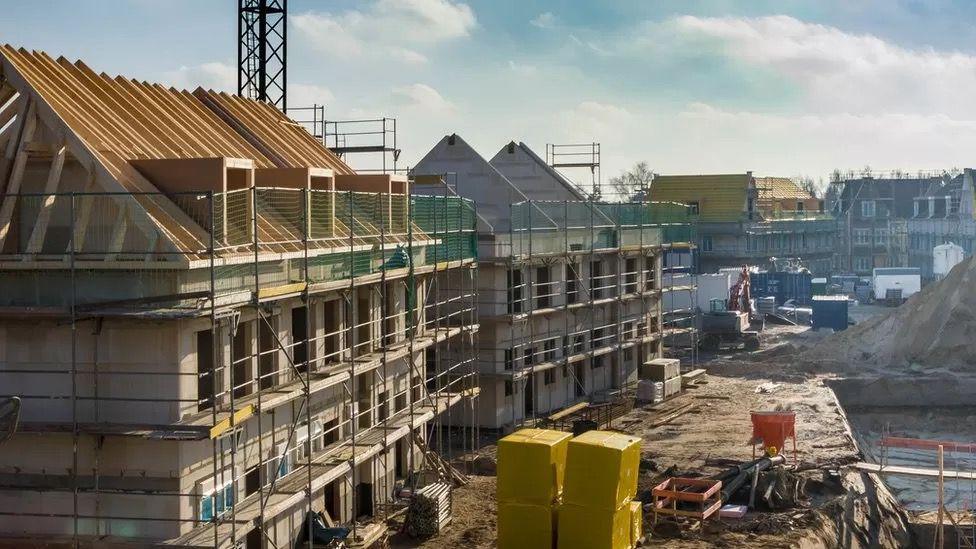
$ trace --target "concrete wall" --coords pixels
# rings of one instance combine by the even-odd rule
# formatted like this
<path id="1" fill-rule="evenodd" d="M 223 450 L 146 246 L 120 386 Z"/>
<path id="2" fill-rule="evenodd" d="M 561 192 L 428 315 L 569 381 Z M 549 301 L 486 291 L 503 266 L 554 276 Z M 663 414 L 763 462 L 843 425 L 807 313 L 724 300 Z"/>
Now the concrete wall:
<path id="1" fill-rule="evenodd" d="M 157 399 L 153 402 L 118 400 L 78 401 L 79 421 L 165 425 L 198 413 L 197 375 L 198 363 L 197 333 L 211 328 L 210 318 L 150 321 L 129 318 L 79 322 L 77 333 L 78 394 L 82 396 L 95 396 L 94 369 L 99 369 L 98 394 L 100 398 Z M 124 490 L 165 490 L 185 496 L 83 493 L 79 500 L 79 514 L 130 517 L 80 521 L 80 533 L 162 540 L 190 531 L 200 513 L 200 501 L 213 487 L 213 441 L 156 441 L 136 436 L 95 436 L 84 434 L 79 437 L 78 460 L 81 482 L 97 470 L 103 487 L 114 486 Z M 74 509 L 70 491 L 73 460 L 71 435 L 21 432 L 0 447 L 0 476 L 10 475 L 20 483 L 36 482 L 38 486 L 62 485 L 61 491 L 41 492 L 28 490 L 0 492 L 0 510 L 71 515 Z M 52 383 L 41 370 L 71 368 L 71 335 L 69 327 L 50 320 L 4 320 L 0 325 L 0 374 L 5 393 L 29 395 L 70 393 L 70 377 L 60 373 Z M 232 436 L 218 439 L 218 450 L 224 457 L 216 466 L 227 480 L 238 477 L 236 501 L 246 498 L 244 475 L 251 470 L 259 470 L 262 485 L 269 483 L 296 415 L 299 425 L 288 456 L 296 461 L 310 432 L 298 399 L 262 413 L 259 442 L 258 415 L 241 422 L 236 468 L 230 467 L 229 452 Z M 382 410 L 391 415 L 408 408 L 414 395 L 410 383 L 419 387 L 419 400 L 425 395 L 422 378 L 413 377 L 408 358 L 399 358 L 358 377 L 359 431 L 380 425 Z M 314 340 L 309 346 L 309 357 L 322 359 L 325 354 L 326 316 L 335 316 L 341 345 L 349 343 L 339 294 L 323 294 L 308 303 L 308 320 Z M 352 421 L 347 390 L 338 384 L 313 394 L 309 406 L 313 424 L 336 422 L 339 441 L 349 436 Z M 375 503 L 388 501 L 395 477 L 394 450 L 363 462 L 358 481 L 372 483 Z M 64 518 L 32 519 L 0 516 L 0 534 L 72 534 L 72 520 Z M 26 399 L 23 410 L 24 425 L 42 422 L 68 423 L 72 420 L 70 400 Z M 221 325 L 214 339 L 223 373 L 217 376 L 218 401 L 229 401 L 231 361 L 236 346 L 228 324 Z M 307 305 L 298 298 L 277 301 L 273 309 L 274 333 L 289 350 L 302 337 L 292 325 L 292 310 Z M 279 546 L 289 545 L 304 516 L 303 502 L 287 513 L 269 521 L 268 527 Z M 375 320 L 367 326 L 373 338 L 379 333 L 380 304 L 374 288 L 367 287 L 362 299 L 353 299 L 352 315 L 361 323 L 364 303 Z M 245 353 L 256 353 L 259 322 L 252 309 L 242 309 L 238 329 L 247 341 Z M 351 475 L 337 481 L 338 521 L 353 519 Z M 275 349 L 279 371 L 276 384 L 295 379 L 282 351 Z M 406 303 L 402 290 L 391 281 L 391 305 L 401 307 Z M 403 341 L 406 314 L 387 320 Z M 413 358 L 421 377 L 426 372 L 424 351 L 417 351 Z M 401 459 L 419 464 L 417 452 L 403 447 Z M 348 351 L 338 355 L 337 372 L 348 368 Z M 259 361 L 251 360 L 248 377 L 256 379 Z M 323 492 L 314 499 L 321 508 Z M 15 373 L 11 370 L 30 370 L 38 373 Z M 313 445 L 325 445 L 315 436 Z M 135 520 L 156 517 L 167 520 Z"/>
<path id="2" fill-rule="evenodd" d="M 479 219 L 478 232 L 507 233 L 511 226 L 510 204 L 526 200 L 526 196 L 520 192 L 499 172 L 493 167 L 459 136 L 453 135 L 442 138 L 413 169 L 415 175 L 428 175 L 457 174 L 445 176 L 445 182 L 450 189 L 460 196 L 472 199 L 476 202 Z M 445 195 L 444 186 L 417 184 L 412 191 L 417 194 Z"/>
<path id="3" fill-rule="evenodd" d="M 926 376 L 865 378 L 841 379 L 827 382 L 845 409 L 851 410 L 860 407 L 880 408 L 885 407 L 972 407 L 972 396 L 976 390 L 976 378 L 955 376 L 949 377 Z"/>
<path id="4" fill-rule="evenodd" d="M 532 200 L 557 201 L 578 201 L 586 199 L 573 185 L 567 178 L 546 164 L 545 160 L 541 158 L 524 143 L 511 142 L 499 150 L 489 162 L 496 169 L 500 172 L 527 197 Z"/>
<path id="5" fill-rule="evenodd" d="M 191 353 L 187 335 L 198 322 L 192 320 L 150 321 L 107 319 L 101 322 L 89 320 L 78 323 L 75 360 L 77 405 L 77 420 L 81 422 L 113 422 L 163 424 L 177 421 L 179 402 L 148 402 L 138 399 L 176 399 L 188 394 L 190 385 L 196 390 L 195 380 L 179 376 L 181 361 Z M 6 320 L 0 321 L 0 384 L 5 394 L 23 395 L 22 422 L 71 422 L 73 418 L 71 401 L 72 387 L 72 338 L 70 326 L 63 321 L 49 320 Z M 98 403 L 92 400 L 96 395 L 95 371 L 99 372 L 97 385 Z"/>

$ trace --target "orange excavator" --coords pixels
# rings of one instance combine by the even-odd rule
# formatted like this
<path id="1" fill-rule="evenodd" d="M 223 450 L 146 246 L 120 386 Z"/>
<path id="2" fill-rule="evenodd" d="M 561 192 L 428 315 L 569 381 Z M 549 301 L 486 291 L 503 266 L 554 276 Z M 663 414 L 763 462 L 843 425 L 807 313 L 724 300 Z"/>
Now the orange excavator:
<path id="1" fill-rule="evenodd" d="M 727 308 L 728 311 L 742 311 L 751 314 L 750 277 L 747 266 L 743 266 L 736 283 L 730 289 L 730 293 Z"/>

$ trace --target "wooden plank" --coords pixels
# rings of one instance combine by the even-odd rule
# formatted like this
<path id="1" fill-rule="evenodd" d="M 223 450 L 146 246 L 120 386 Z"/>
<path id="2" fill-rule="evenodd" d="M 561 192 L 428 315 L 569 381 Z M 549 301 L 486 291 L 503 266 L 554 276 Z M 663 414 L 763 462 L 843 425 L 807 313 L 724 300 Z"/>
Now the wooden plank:
<path id="1" fill-rule="evenodd" d="M 126 234 L 128 230 L 130 207 L 127 200 L 123 200 L 119 213 L 114 225 L 108 249 L 108 260 L 113 261 L 117 259 L 117 257 L 122 251 Z"/>
<path id="2" fill-rule="evenodd" d="M 14 158 L 14 163 L 9 177 L 6 183 L 3 200 L 0 204 L 0 251 L 4 246 L 6 238 L 9 233 L 15 206 L 28 156 L 27 151 L 23 148 L 23 144 L 31 140 L 36 127 L 37 120 L 35 104 L 32 100 L 28 109 L 18 145 L 18 150 Z"/>
<path id="3" fill-rule="evenodd" d="M 670 423 L 675 419 L 683 415 L 698 409 L 699 404 L 695 403 L 687 404 L 674 409 L 659 419 L 649 425 L 650 428 L 655 428 Z"/>
<path id="4" fill-rule="evenodd" d="M 255 406 L 252 404 L 248 404 L 237 411 L 232 415 L 219 422 L 210 429 L 210 439 L 217 438 L 230 429 L 244 421 L 254 414 Z"/>
<path id="5" fill-rule="evenodd" d="M 5 99 L 0 99 L 0 124 L 0 128 L 8 124 L 19 112 L 21 105 L 21 96 L 15 96 L 17 97 L 12 96 Z"/>
<path id="6" fill-rule="evenodd" d="M 687 386 L 693 384 L 696 379 L 706 374 L 708 372 L 704 369 L 696 369 L 681 375 L 682 381 L 682 386 Z"/>
<path id="7" fill-rule="evenodd" d="M 886 465 L 883 467 L 877 464 L 860 462 L 853 465 L 857 469 L 866 472 L 873 473 L 935 478 L 939 477 L 939 470 L 936 468 L 928 468 L 894 465 Z M 976 472 L 955 471 L 948 470 L 943 473 L 944 478 L 949 479 L 976 480 Z"/>
<path id="8" fill-rule="evenodd" d="M 57 60 L 64 68 L 70 72 L 111 110 L 121 115 L 130 126 L 132 131 L 142 137 L 142 145 L 150 155 L 162 155 L 164 149 L 158 133 L 151 130 L 144 124 L 145 116 L 141 111 L 126 108 L 123 97 L 119 94 L 116 86 L 107 85 L 103 79 L 82 62 L 71 63 L 62 57 Z"/>
<path id="9" fill-rule="evenodd" d="M 54 194 L 57 190 L 60 181 L 65 158 L 66 147 L 61 144 L 52 162 L 44 189 L 45 196 L 26 247 L 26 254 L 34 254 L 39 253 L 42 247 L 56 198 Z"/>
<path id="10" fill-rule="evenodd" d="M 29 103 L 28 98 L 22 94 L 18 99 L 17 103 L 17 114 L 13 123 L 6 133 L 11 136 L 7 141 L 3 149 L 4 153 L 0 159 L 0 176 L 5 182 L 9 174 L 9 169 L 12 163 L 20 142 L 19 138 L 23 124 L 27 114 Z"/>
<path id="11" fill-rule="evenodd" d="M 289 165 L 286 159 L 270 148 L 250 132 L 235 118 L 215 96 L 216 94 L 210 93 L 199 87 L 193 94 L 221 120 L 236 132 L 255 149 L 259 151 L 270 161 L 272 165 L 279 167 L 288 167 Z"/>
<path id="12" fill-rule="evenodd" d="M 892 447 L 922 449 L 937 451 L 941 445 L 945 451 L 954 452 L 964 452 L 971 453 L 976 452 L 976 444 L 951 441 L 912 438 L 908 437 L 894 437 L 886 436 L 881 439 L 881 446 Z"/>
<path id="13" fill-rule="evenodd" d="M 555 421 L 563 418 L 572 414 L 589 406 L 589 402 L 584 401 L 559 411 L 554 414 L 550 415 L 547 419 L 551 421 Z"/>
<path id="14" fill-rule="evenodd" d="M 70 255 L 73 251 L 79 253 L 83 252 L 93 204 L 96 197 L 89 195 L 76 198 L 76 205 L 77 213 L 72 223 L 74 234 L 71 242 L 67 243 L 66 253 Z M 87 182 L 83 192 L 89 193 L 94 191 L 95 187 L 94 174 L 89 172 Z"/>
<path id="15" fill-rule="evenodd" d="M 306 283 L 303 282 L 288 284 L 267 288 L 261 288 L 258 292 L 258 298 L 263 299 L 300 292 L 305 290 L 306 286 Z"/>

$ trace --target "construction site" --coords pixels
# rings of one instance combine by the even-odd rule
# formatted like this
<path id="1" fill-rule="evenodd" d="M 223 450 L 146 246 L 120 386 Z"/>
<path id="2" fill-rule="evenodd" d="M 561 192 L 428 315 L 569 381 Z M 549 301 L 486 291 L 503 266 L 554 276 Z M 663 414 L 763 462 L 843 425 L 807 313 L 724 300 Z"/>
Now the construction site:
<path id="1" fill-rule="evenodd" d="M 976 263 L 972 260 L 973 169 L 935 175 L 837 178 L 820 194 L 794 178 L 753 176 L 753 172 L 659 175 L 613 196 L 602 176 L 604 144 L 550 141 L 541 155 L 524 141 L 508 140 L 484 156 L 450 126 L 404 160 L 404 125 L 385 115 L 332 120 L 326 106 L 287 104 L 287 1 L 238 0 L 238 93 L 202 85 L 186 89 L 105 73 L 81 60 L 9 44 L 0 51 L 0 547 L 94 549 L 164 547 L 231 549 L 369 548 L 634 549 L 638 547 L 976 548 L 976 350 Z"/>

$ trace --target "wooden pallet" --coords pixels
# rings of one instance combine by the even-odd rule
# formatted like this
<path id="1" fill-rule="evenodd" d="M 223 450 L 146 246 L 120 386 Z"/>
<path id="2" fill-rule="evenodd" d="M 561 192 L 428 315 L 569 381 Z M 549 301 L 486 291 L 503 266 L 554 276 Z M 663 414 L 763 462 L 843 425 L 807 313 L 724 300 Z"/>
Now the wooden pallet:
<path id="1" fill-rule="evenodd" d="M 652 489 L 652 500 L 653 523 L 656 523 L 660 515 L 676 518 L 685 518 L 694 519 L 702 522 L 720 510 L 722 504 L 721 497 L 722 482 L 717 480 L 695 479 L 672 477 L 659 484 Z M 679 509 L 679 504 L 691 504 L 696 510 Z"/>

